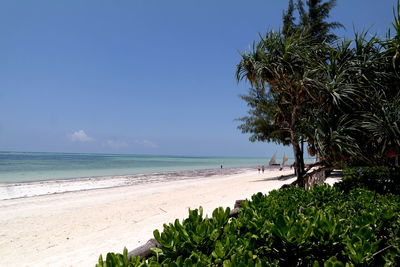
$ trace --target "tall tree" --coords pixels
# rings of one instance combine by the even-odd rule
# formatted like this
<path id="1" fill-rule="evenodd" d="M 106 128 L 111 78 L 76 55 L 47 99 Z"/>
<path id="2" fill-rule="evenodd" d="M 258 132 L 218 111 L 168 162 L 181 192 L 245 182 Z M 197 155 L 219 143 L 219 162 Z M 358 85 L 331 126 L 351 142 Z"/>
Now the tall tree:
<path id="1" fill-rule="evenodd" d="M 330 31 L 337 28 L 343 27 L 343 25 L 337 22 L 329 22 L 325 21 L 329 18 L 330 11 L 336 6 L 336 0 L 331 0 L 324 2 L 321 0 L 308 0 L 306 3 L 309 11 L 305 11 L 303 2 L 302 0 L 298 0 L 297 7 L 299 13 L 300 19 L 300 23 L 299 28 L 303 31 L 314 40 L 318 42 L 332 42 L 338 37 Z"/>
<path id="2" fill-rule="evenodd" d="M 296 8 L 290 0 L 288 9 L 284 14 L 284 28 L 282 32 L 271 31 L 254 46 L 252 51 L 242 54 L 242 61 L 237 65 L 237 80 L 247 79 L 252 87 L 249 94 L 241 97 L 250 105 L 249 116 L 242 118 L 243 124 L 239 127 L 245 132 L 253 134 L 251 141 L 274 141 L 281 142 L 289 140 L 294 151 L 298 185 L 304 185 L 304 179 L 308 170 L 304 170 L 302 140 L 308 141 L 310 152 L 316 152 L 321 156 L 323 167 L 318 170 L 354 164 L 359 165 L 397 165 L 400 152 L 400 71 L 400 1 L 398 5 L 394 24 L 395 34 L 382 40 L 375 37 L 367 38 L 367 32 L 356 33 L 353 41 L 332 42 L 336 37 L 328 31 L 340 24 L 322 23 L 336 1 L 323 2 L 307 0 L 308 11 L 305 10 L 303 2 L 298 0 Z M 295 10 L 299 11 L 298 24 L 293 15 Z"/>
<path id="3" fill-rule="evenodd" d="M 253 51 L 242 54 L 242 61 L 238 64 L 236 75 L 238 80 L 247 79 L 252 87 L 248 96 L 242 97 L 249 105 L 250 109 L 249 116 L 241 119 L 245 123 L 238 127 L 244 132 L 252 133 L 253 135 L 250 140 L 273 140 L 284 141 L 289 140 L 293 148 L 295 159 L 295 168 L 297 176 L 297 183 L 303 186 L 304 164 L 302 143 L 304 136 L 304 127 L 308 111 L 305 106 L 312 104 L 314 100 L 308 86 L 309 77 L 313 75 L 315 57 L 324 57 L 324 45 L 333 38 L 329 31 L 340 24 L 325 22 L 330 10 L 336 2 L 332 0 L 322 5 L 320 1 L 308 1 L 309 11 L 305 12 L 303 8 L 303 2 L 299 1 L 295 8 L 293 1 L 289 1 L 288 9 L 284 12 L 283 17 L 284 24 L 282 32 L 270 32 L 253 47 Z M 267 115 L 268 120 L 263 120 L 269 123 L 260 123 L 260 114 Z M 297 8 L 300 22 L 296 24 L 294 12 Z M 318 8 L 323 8 L 322 12 L 314 12 Z M 322 30 L 317 34 L 317 28 Z M 267 94 L 269 98 L 263 96 Z M 279 135 L 275 134 L 279 131 Z"/>
<path id="4" fill-rule="evenodd" d="M 297 26 L 295 23 L 295 19 L 296 19 L 294 14 L 295 10 L 295 6 L 294 5 L 293 0 L 289 0 L 288 6 L 287 10 L 283 12 L 283 27 L 282 32 L 284 36 L 289 36 L 293 35 L 296 31 Z"/>
<path id="5" fill-rule="evenodd" d="M 336 40 L 337 36 L 331 32 L 332 30 L 343 27 L 342 23 L 336 22 L 328 22 L 330 12 L 336 5 L 336 0 L 331 0 L 324 2 L 321 0 L 310 0 L 306 1 L 306 8 L 303 0 L 298 0 L 296 5 L 294 5 L 293 0 L 289 0 L 288 6 L 287 10 L 283 12 L 283 25 L 282 32 L 284 36 L 290 36 L 296 34 L 301 35 L 306 38 L 310 38 L 317 42 L 326 42 L 330 43 Z M 296 10 L 298 15 L 296 20 L 295 14 Z"/>
<path id="6" fill-rule="evenodd" d="M 397 43 L 394 38 L 383 40 L 373 37 L 366 39 L 367 33 L 356 33 L 353 41 L 345 41 L 336 46 L 329 46 L 330 52 L 325 59 L 321 60 L 315 71 L 315 76 L 311 82 L 319 89 L 320 105 L 312 110 L 309 123 L 314 132 L 306 134 L 312 139 L 308 141 L 329 164 L 339 166 L 343 164 L 350 165 L 388 165 L 396 163 L 391 157 L 396 157 L 400 152 L 400 128 L 398 122 L 400 118 L 400 112 L 398 108 L 400 101 L 399 87 L 400 80 L 393 59 L 396 54 L 392 43 Z"/>
<path id="7" fill-rule="evenodd" d="M 313 65 L 313 59 L 318 51 L 310 39 L 295 35 L 293 36 L 284 37 L 282 33 L 271 31 L 260 41 L 252 52 L 247 54 L 242 54 L 242 61 L 238 64 L 236 76 L 238 80 L 246 79 L 251 83 L 256 94 L 251 95 L 245 100 L 249 103 L 260 101 L 266 93 L 264 88 L 268 87 L 272 105 L 265 106 L 271 108 L 269 119 L 273 118 L 273 125 L 281 131 L 285 133 L 292 145 L 295 157 L 295 166 L 298 184 L 303 185 L 304 165 L 303 152 L 301 144 L 302 140 L 302 126 L 306 108 L 304 107 L 312 103 L 311 94 L 306 86 L 308 77 L 312 73 Z M 246 125 L 248 131 L 256 134 L 263 130 L 258 124 L 251 124 L 258 118 L 253 118 L 256 119 Z M 271 137 L 272 132 L 265 132 L 265 137 Z M 257 116 L 255 108 L 253 114 Z"/>
<path id="8" fill-rule="evenodd" d="M 246 101 L 249 108 L 248 116 L 237 119 L 243 123 L 238 128 L 244 133 L 251 133 L 250 141 L 255 142 L 255 141 L 272 142 L 285 145 L 290 145 L 290 137 L 285 128 L 275 123 L 275 116 L 278 112 L 277 99 L 273 96 L 271 92 L 265 92 L 265 88 L 258 89 L 250 87 L 248 95 L 242 95 L 241 98 Z"/>

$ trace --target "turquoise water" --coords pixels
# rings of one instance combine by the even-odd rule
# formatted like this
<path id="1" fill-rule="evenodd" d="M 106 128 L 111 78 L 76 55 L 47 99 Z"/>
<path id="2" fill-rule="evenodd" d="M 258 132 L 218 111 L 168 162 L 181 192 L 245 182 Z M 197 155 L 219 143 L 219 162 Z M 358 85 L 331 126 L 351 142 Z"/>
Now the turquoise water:
<path id="1" fill-rule="evenodd" d="M 210 169 L 220 168 L 222 164 L 224 168 L 233 167 L 247 167 L 260 165 L 262 164 L 267 165 L 269 158 L 249 158 L 227 157 L 201 157 L 167 156 L 133 155 L 99 154 L 55 153 L 17 152 L 0 152 L 0 183 L 21 182 L 89 177 L 150 173 L 189 170 Z M 287 164 L 291 164 L 294 161 L 290 159 Z"/>

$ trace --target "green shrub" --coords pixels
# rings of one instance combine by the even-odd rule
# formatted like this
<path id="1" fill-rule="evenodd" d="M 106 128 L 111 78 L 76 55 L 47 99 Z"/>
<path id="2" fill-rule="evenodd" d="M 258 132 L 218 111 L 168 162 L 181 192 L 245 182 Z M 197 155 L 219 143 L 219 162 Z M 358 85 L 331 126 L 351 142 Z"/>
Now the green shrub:
<path id="1" fill-rule="evenodd" d="M 181 223 L 177 220 L 172 224 L 165 224 L 163 233 L 155 231 L 154 236 L 163 248 L 153 250 L 153 256 L 143 261 L 136 257 L 129 262 L 125 255 L 109 253 L 105 262 L 101 257 L 97 266 L 208 266 L 212 265 L 221 266 L 350 266 L 360 265 L 379 266 L 386 265 L 393 266 L 400 261 L 400 197 L 392 194 L 381 195 L 365 189 L 355 189 L 346 194 L 339 189 L 326 186 L 317 186 L 308 191 L 297 188 L 273 191 L 267 196 L 260 193 L 253 195 L 251 200 L 244 202 L 238 218 L 228 218 L 229 209 L 218 208 L 213 213 L 211 218 L 203 218 L 202 209 L 189 211 L 189 217 Z"/>
<path id="2" fill-rule="evenodd" d="M 355 188 L 366 188 L 374 191 L 378 193 L 389 193 L 400 194 L 400 172 L 398 168 L 392 168 L 384 166 L 378 166 L 374 167 L 358 167 L 344 168 L 342 181 L 335 186 L 338 187 L 343 191 L 347 192 Z"/>

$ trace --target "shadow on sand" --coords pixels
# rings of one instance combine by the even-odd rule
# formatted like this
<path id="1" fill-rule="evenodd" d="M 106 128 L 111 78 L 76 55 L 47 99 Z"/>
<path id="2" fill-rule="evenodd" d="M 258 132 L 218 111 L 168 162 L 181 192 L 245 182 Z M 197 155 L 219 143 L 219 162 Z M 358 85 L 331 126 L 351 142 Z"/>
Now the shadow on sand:
<path id="1" fill-rule="evenodd" d="M 252 182 L 257 182 L 274 181 L 283 181 L 293 178 L 295 178 L 295 175 L 293 174 L 290 174 L 286 175 L 281 175 L 273 177 L 267 178 L 262 179 L 254 181 Z"/>
<path id="2" fill-rule="evenodd" d="M 254 181 L 255 182 L 272 181 L 276 180 L 281 181 L 289 180 L 289 179 L 297 177 L 293 174 L 289 174 L 287 175 L 282 175 L 274 177 L 262 179 Z M 344 175 L 343 174 L 342 170 L 335 170 L 330 173 L 327 178 L 340 178 Z"/>

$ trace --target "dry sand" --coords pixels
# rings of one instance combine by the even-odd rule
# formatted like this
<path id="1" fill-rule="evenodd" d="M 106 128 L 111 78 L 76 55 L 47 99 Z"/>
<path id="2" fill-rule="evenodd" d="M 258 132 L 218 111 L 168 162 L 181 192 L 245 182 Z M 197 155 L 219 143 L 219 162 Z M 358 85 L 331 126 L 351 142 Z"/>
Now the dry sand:
<path id="1" fill-rule="evenodd" d="M 277 189 L 285 183 L 290 183 L 293 179 L 282 181 L 275 178 L 292 173 L 289 169 L 282 171 L 266 171 L 263 175 L 253 171 L 225 176 L 216 176 L 208 178 L 135 185 L 121 187 L 72 192 L 0 201 L 0 266 L 94 266 L 100 254 L 104 255 L 108 252 L 122 252 L 124 246 L 131 250 L 143 244 L 152 237 L 153 229 L 162 229 L 163 223 L 173 222 L 177 218 L 182 219 L 186 217 L 189 208 L 193 209 L 202 206 L 205 213 L 210 214 L 216 208 L 220 206 L 233 208 L 235 200 L 249 198 L 255 193 L 260 192 L 266 193 L 273 189 Z"/>

